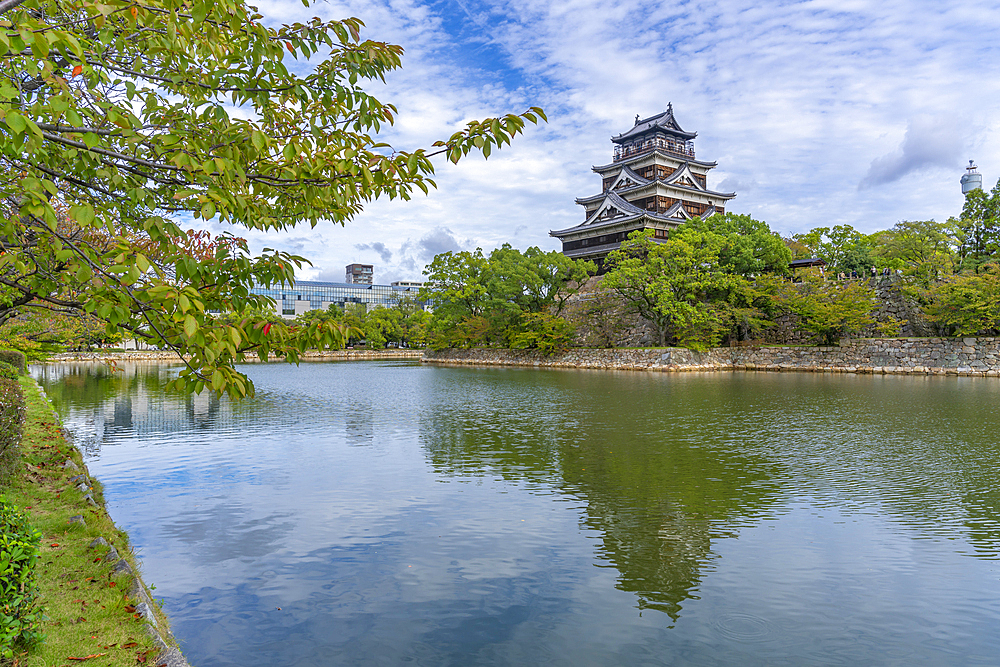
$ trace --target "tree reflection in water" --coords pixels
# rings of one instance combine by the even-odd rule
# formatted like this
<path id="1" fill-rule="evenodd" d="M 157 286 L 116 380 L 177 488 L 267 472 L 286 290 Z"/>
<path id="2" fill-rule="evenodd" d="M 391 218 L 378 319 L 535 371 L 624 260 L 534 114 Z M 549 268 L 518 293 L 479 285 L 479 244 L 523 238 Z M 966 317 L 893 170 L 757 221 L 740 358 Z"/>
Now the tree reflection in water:
<path id="1" fill-rule="evenodd" d="M 467 400 L 435 404 L 421 424 L 422 440 L 435 471 L 445 475 L 495 475 L 510 481 L 539 484 L 545 493 L 554 488 L 583 500 L 587 509 L 582 523 L 602 534 L 597 556 L 619 570 L 618 588 L 636 594 L 639 609 L 656 609 L 676 620 L 686 599 L 696 597 L 703 570 L 712 561 L 712 541 L 737 535 L 739 528 L 765 513 L 778 495 L 776 465 L 765 456 L 740 445 L 712 441 L 712 436 L 697 430 L 698 408 L 719 388 L 680 381 L 680 386 L 634 375 L 627 385 L 617 377 L 613 391 L 602 391 L 600 374 L 550 373 L 528 377 L 509 375 L 507 386 L 494 384 L 467 388 Z M 537 398 L 533 412 L 523 409 Z M 545 396 L 556 405 L 539 403 Z"/>

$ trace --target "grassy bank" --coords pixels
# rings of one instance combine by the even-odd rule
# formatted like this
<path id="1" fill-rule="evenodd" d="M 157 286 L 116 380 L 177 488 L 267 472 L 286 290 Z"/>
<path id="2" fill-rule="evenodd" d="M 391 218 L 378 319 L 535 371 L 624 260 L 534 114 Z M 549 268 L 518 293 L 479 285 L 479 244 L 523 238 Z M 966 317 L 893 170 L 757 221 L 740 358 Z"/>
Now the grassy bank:
<path id="1" fill-rule="evenodd" d="M 4 490 L 9 500 L 20 506 L 43 536 L 37 570 L 45 616 L 41 629 L 45 636 L 43 643 L 17 656 L 12 664 L 27 667 L 58 667 L 83 664 L 89 667 L 153 665 L 160 649 L 147 630 L 146 613 L 162 628 L 167 627 L 160 611 L 141 604 L 142 597 L 129 598 L 135 580 L 136 564 L 125 533 L 117 529 L 105 511 L 100 484 L 91 478 L 73 480 L 85 472 L 80 454 L 65 440 L 60 422 L 34 382 L 22 378 L 21 383 L 28 408 L 21 447 L 24 473 Z M 108 545 L 90 546 L 100 536 Z"/>

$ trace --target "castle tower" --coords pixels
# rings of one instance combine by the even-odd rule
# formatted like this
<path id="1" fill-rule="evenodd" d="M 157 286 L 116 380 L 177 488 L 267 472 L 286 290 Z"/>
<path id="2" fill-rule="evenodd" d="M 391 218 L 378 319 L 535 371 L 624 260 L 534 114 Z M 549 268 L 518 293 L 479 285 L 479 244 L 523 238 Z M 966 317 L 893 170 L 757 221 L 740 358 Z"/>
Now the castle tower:
<path id="1" fill-rule="evenodd" d="M 614 144 L 613 163 L 591 168 L 604 179 L 601 194 L 575 200 L 585 209 L 585 221 L 580 225 L 562 230 L 550 231 L 550 235 L 562 241 L 564 254 L 572 258 L 594 260 L 600 266 L 608 253 L 618 248 L 632 230 L 653 229 L 656 240 L 665 241 L 668 232 L 693 217 L 706 217 L 725 212 L 725 204 L 737 194 L 715 192 L 707 188 L 707 174 L 717 163 L 696 160 L 693 141 L 697 134 L 683 131 L 674 117 L 671 103 L 665 112 L 646 119 L 636 118 L 635 127 L 611 139 Z"/>

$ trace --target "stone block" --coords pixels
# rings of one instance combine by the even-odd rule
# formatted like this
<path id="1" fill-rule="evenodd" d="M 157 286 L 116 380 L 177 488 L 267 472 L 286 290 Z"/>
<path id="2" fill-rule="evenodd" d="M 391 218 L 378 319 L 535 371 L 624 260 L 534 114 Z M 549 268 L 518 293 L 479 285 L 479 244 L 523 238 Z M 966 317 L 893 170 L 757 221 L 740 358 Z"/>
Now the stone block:
<path id="1" fill-rule="evenodd" d="M 117 576 L 125 574 L 133 574 L 133 571 L 131 567 L 128 562 L 122 559 L 117 561 L 117 562 L 111 570 L 111 576 Z"/>

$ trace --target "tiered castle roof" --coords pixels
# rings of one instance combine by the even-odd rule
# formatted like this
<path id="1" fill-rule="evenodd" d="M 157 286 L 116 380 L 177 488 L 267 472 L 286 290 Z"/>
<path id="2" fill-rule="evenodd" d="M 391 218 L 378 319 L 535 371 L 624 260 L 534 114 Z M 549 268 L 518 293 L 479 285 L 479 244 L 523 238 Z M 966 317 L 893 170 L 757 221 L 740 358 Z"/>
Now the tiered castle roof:
<path id="1" fill-rule="evenodd" d="M 684 131 L 674 117 L 671 104 L 664 113 L 644 119 L 637 117 L 633 128 L 611 139 L 615 146 L 613 163 L 592 167 L 603 179 L 602 193 L 575 200 L 585 208 L 585 221 L 581 224 L 567 229 L 550 231 L 550 235 L 563 241 L 563 253 L 571 257 L 602 260 L 607 253 L 618 247 L 631 231 L 650 228 L 655 230 L 655 239 L 665 240 L 669 230 L 696 216 L 706 217 L 724 211 L 726 203 L 737 195 L 707 189 L 707 174 L 717 163 L 696 160 L 693 141 L 698 134 Z"/>

